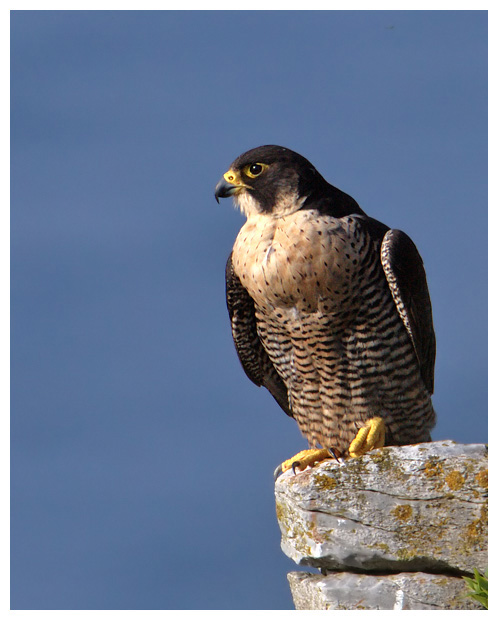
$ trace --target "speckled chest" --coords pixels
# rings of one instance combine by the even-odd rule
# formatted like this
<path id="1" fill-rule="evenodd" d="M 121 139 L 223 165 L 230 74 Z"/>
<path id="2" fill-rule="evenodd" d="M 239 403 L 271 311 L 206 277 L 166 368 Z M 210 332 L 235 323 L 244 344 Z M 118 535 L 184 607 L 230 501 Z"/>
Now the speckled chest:
<path id="1" fill-rule="evenodd" d="M 352 217 L 338 219 L 320 215 L 316 211 L 303 210 L 277 219 L 267 215 L 255 215 L 249 218 L 238 234 L 233 250 L 232 259 L 235 271 L 241 282 L 258 305 L 267 308 L 295 308 L 302 311 L 315 312 L 325 300 L 329 304 L 340 306 L 342 299 L 346 296 L 350 297 L 357 284 L 357 278 L 362 260 L 360 234 L 357 221 Z"/>

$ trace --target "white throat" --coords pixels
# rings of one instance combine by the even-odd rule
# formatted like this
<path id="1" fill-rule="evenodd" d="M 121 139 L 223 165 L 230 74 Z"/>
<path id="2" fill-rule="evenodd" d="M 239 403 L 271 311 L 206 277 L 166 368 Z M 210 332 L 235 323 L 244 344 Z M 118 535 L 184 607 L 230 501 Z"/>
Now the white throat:
<path id="1" fill-rule="evenodd" d="M 303 205 L 307 198 L 307 196 L 299 198 L 296 191 L 291 193 L 283 193 L 278 196 L 272 211 L 267 215 L 273 218 L 280 218 L 291 214 L 299 210 Z M 235 204 L 248 219 L 257 216 L 266 215 L 262 211 L 258 203 L 249 193 L 245 191 L 234 197 Z"/>

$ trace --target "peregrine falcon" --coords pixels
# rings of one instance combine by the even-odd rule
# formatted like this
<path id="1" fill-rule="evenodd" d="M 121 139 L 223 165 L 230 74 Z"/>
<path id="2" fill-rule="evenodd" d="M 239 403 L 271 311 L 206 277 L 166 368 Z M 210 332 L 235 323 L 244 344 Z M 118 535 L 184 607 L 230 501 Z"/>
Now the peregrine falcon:
<path id="1" fill-rule="evenodd" d="M 256 385 L 266 387 L 284 411 L 296 420 L 310 447 L 282 464 L 278 471 L 302 469 L 330 456 L 358 456 L 376 447 L 431 441 L 430 432 L 436 421 L 431 399 L 434 384 L 435 344 L 431 305 L 422 258 L 408 235 L 367 216 L 354 199 L 327 182 L 307 159 L 286 148 L 269 144 L 250 150 L 237 158 L 215 188 L 215 199 L 232 196 L 247 219 L 236 239 L 226 267 L 226 296 L 234 343 L 245 373 Z"/>

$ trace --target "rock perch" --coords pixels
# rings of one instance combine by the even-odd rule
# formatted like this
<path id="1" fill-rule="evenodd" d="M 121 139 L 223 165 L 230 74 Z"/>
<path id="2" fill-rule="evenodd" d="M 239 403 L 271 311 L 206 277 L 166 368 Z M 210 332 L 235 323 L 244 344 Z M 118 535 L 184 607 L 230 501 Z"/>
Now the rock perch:
<path id="1" fill-rule="evenodd" d="M 461 576 L 477 569 L 482 573 L 487 567 L 487 446 L 480 444 L 456 444 L 450 440 L 408 446 L 383 448 L 343 463 L 329 460 L 295 475 L 290 471 L 279 477 L 275 486 L 277 516 L 282 535 L 282 550 L 299 565 L 320 568 L 323 574 L 289 573 L 289 579 L 296 609 L 471 609 L 480 607 L 465 595 L 467 587 Z"/>

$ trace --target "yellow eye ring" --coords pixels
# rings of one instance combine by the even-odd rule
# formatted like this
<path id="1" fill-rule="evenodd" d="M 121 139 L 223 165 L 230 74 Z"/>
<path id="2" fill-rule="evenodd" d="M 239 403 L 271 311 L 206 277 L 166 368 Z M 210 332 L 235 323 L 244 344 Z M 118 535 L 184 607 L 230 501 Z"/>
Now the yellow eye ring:
<path id="1" fill-rule="evenodd" d="M 267 164 L 257 163 L 256 163 L 245 166 L 243 171 L 245 175 L 251 178 L 255 178 L 261 174 L 268 166 Z"/>

